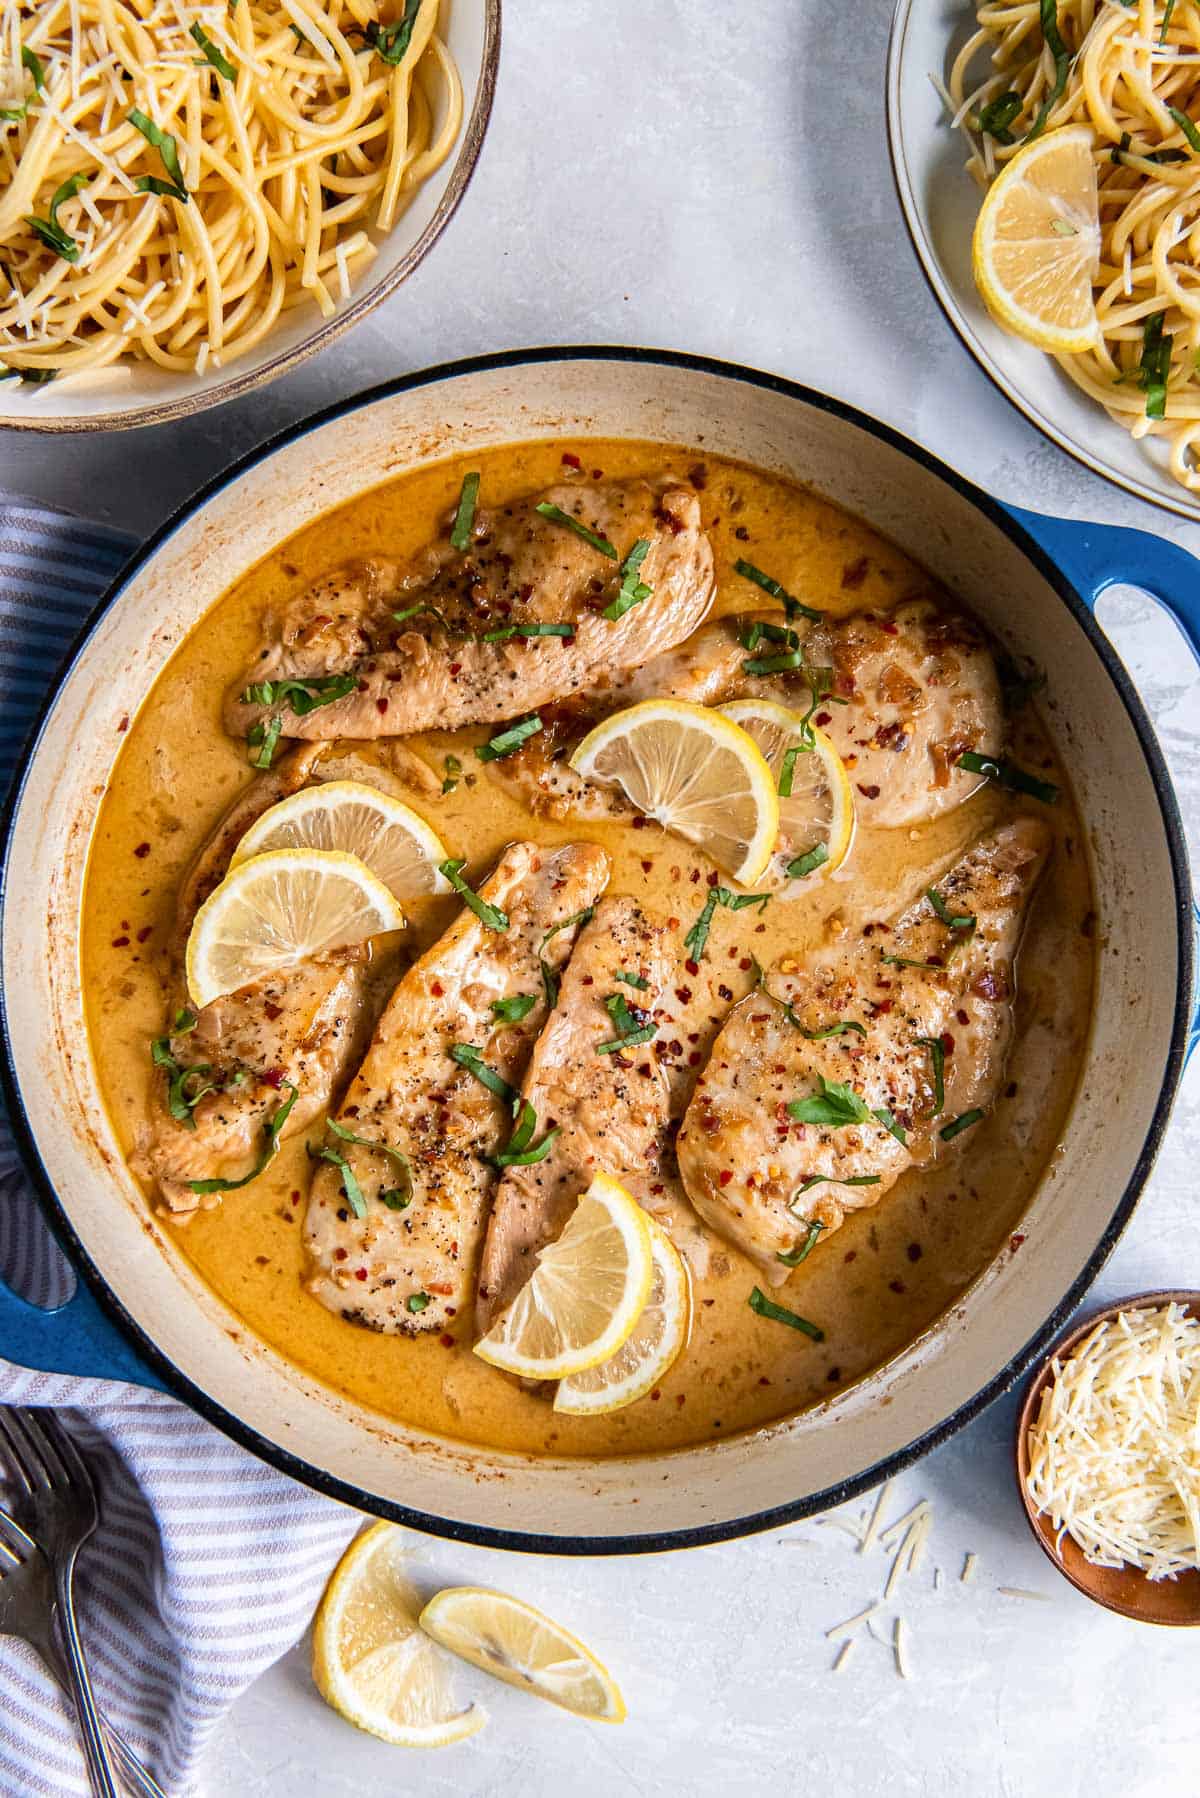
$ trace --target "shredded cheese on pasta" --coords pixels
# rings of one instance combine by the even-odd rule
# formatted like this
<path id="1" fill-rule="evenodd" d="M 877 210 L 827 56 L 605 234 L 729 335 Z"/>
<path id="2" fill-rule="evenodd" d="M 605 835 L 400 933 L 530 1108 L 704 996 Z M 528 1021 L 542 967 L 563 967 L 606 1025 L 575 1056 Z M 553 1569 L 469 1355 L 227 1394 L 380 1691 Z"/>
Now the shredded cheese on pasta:
<path id="1" fill-rule="evenodd" d="M 1068 1534 L 1093 1564 L 1110 1567 L 1134 1565 L 1155 1581 L 1200 1566 L 1200 1322 L 1174 1303 L 1164 1308 L 1132 1310 L 1100 1323 L 1064 1362 L 1055 1361 L 1028 1439 L 1029 1465 L 1026 1488 L 1039 1510 L 1050 1517 L 1060 1542 Z"/>

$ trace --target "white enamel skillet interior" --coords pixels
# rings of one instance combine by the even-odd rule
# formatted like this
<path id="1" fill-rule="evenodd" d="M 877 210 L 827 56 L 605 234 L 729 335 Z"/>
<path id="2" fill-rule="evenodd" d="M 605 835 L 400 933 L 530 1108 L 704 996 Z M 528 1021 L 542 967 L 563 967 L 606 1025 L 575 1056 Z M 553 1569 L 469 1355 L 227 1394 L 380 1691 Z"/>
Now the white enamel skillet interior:
<path id="1" fill-rule="evenodd" d="M 641 1551 L 721 1539 L 824 1508 L 863 1488 L 945 1436 L 1011 1382 L 1068 1317 L 1128 1218 L 1160 1140 L 1186 1048 L 1191 976 L 1190 895 L 1180 822 L 1161 756 L 1137 697 L 1082 598 L 1014 517 L 885 427 L 824 397 L 767 375 L 669 353 L 591 349 L 517 352 L 426 372 L 337 407 L 276 441 L 207 489 L 146 547 L 101 606 L 44 716 L 10 808 L 0 944 L 7 1100 L 47 1211 L 93 1291 L 49 1319 L 9 1299 L 0 1311 L 3 1352 L 39 1365 L 161 1382 L 265 1459 L 351 1504 L 428 1530 L 502 1546 L 571 1553 Z M 1085 817 L 1100 914 L 1101 964 L 1094 1026 L 1063 1147 L 1032 1201 L 1020 1254 L 1004 1252 L 931 1331 L 883 1369 L 816 1409 L 753 1435 L 661 1457 L 590 1462 L 521 1457 L 429 1438 L 334 1395 L 253 1339 L 196 1277 L 128 1174 L 103 1107 L 85 1031 L 79 967 L 79 925 L 88 842 L 122 732 L 168 659 L 215 600 L 246 568 L 332 507 L 429 459 L 547 435 L 602 435 L 676 442 L 792 475 L 884 532 L 971 606 L 1004 644 L 1034 659 L 1047 675 L 1045 703 Z M 1162 552 L 1169 565 L 1141 581 L 1170 600 L 1198 571 L 1190 558 L 1137 533 L 1080 531 L 1069 546 L 1092 588 L 1124 576 L 1123 551 Z"/>

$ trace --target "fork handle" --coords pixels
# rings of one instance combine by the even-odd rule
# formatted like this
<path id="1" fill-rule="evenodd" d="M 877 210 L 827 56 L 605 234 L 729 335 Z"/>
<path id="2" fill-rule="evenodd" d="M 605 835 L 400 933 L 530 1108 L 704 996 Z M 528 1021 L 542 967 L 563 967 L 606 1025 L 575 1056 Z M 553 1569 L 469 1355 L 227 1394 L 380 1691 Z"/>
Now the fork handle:
<path id="1" fill-rule="evenodd" d="M 75 1615 L 73 1597 L 73 1557 L 61 1561 L 55 1570 L 57 1610 L 66 1662 L 70 1692 L 75 1704 L 88 1774 L 94 1798 L 122 1798 L 92 1691 Z"/>

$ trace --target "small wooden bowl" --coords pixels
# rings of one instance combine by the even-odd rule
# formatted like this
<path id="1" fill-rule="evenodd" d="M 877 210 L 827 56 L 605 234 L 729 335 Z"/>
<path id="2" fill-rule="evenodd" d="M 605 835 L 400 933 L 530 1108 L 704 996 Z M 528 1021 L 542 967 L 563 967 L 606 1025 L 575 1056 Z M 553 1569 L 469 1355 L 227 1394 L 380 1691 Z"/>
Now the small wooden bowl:
<path id="1" fill-rule="evenodd" d="M 1166 1290 L 1138 1294 L 1097 1310 L 1063 1336 L 1040 1365 L 1030 1383 L 1019 1415 L 1016 1437 L 1016 1476 L 1023 1506 L 1034 1535 L 1052 1563 L 1080 1592 L 1105 1608 L 1140 1622 L 1174 1626 L 1200 1626 L 1200 1571 L 1189 1571 L 1171 1580 L 1149 1581 L 1140 1570 L 1129 1567 L 1111 1568 L 1092 1565 L 1072 1538 L 1064 1534 L 1060 1548 L 1055 1542 L 1056 1532 L 1049 1517 L 1037 1511 L 1027 1491 L 1029 1429 L 1037 1414 L 1043 1390 L 1052 1378 L 1051 1361 L 1064 1360 L 1097 1324 L 1127 1310 L 1162 1307 L 1174 1300 L 1192 1315 L 1200 1318 L 1200 1291 Z"/>

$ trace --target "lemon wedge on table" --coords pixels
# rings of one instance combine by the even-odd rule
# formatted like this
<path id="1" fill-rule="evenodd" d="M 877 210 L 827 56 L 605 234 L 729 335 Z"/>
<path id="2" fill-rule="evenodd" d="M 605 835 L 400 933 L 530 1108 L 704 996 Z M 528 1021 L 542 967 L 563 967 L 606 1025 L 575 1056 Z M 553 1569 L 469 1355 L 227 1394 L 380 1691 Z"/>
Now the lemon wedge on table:
<path id="1" fill-rule="evenodd" d="M 768 764 L 778 791 L 781 780 L 790 790 L 779 796 L 779 824 L 789 846 L 789 859 L 812 855 L 818 848 L 826 851 L 813 870 L 831 874 L 845 859 L 854 836 L 855 810 L 849 776 L 839 754 L 823 731 L 795 711 L 773 701 L 752 699 L 725 704 L 720 710 L 754 739 Z M 788 878 L 782 857 L 777 859 L 777 865 L 769 873 L 781 883 Z"/>
<path id="2" fill-rule="evenodd" d="M 342 851 L 355 856 L 380 878 L 397 898 L 403 900 L 452 890 L 439 868 L 449 854 L 432 828 L 411 807 L 365 783 L 348 780 L 315 784 L 291 794 L 266 810 L 244 835 L 232 856 L 231 867 L 262 853 L 294 848 Z"/>
<path id="3" fill-rule="evenodd" d="M 651 1294 L 654 1266 L 648 1219 L 633 1196 L 607 1175 L 597 1174 L 557 1240 L 541 1251 L 531 1277 L 473 1351 L 494 1367 L 524 1378 L 539 1380 L 567 1378 L 612 1357 L 632 1334 Z"/>
<path id="4" fill-rule="evenodd" d="M 418 1626 L 419 1598 L 404 1572 L 403 1532 L 395 1525 L 384 1522 L 373 1525 L 350 1545 L 333 1573 L 316 1614 L 313 1639 L 313 1678 L 322 1696 L 339 1714 L 360 1728 L 396 1746 L 444 1747 L 475 1734 L 487 1721 L 487 1712 L 475 1705 L 455 1712 L 450 1699 L 447 1664 L 429 1637 Z"/>
<path id="5" fill-rule="evenodd" d="M 1008 162 L 987 191 L 975 227 L 972 253 L 973 273 L 978 290 L 998 323 L 1040 348 L 1055 353 L 1084 352 L 1096 343 L 1099 329 L 1094 300 L 1094 283 L 1099 271 L 1101 239 L 1093 138 L 1088 126 L 1068 126 L 1035 139 Z"/>
<path id="6" fill-rule="evenodd" d="M 288 849 L 255 856 L 235 865 L 195 915 L 186 949 L 186 976 L 190 1000 L 197 1009 L 255 979 L 273 975 L 309 957 L 357 943 L 404 926 L 404 913 L 386 885 L 357 858 L 344 852 L 310 849 Z"/>
<path id="7" fill-rule="evenodd" d="M 733 879 L 752 885 L 766 868 L 777 837 L 779 818 L 775 783 L 760 751 L 748 735 L 719 711 L 681 700 L 649 700 L 624 710 L 601 722 L 583 739 L 570 758 L 570 766 L 584 778 L 620 788 L 640 811 L 701 848 Z"/>
<path id="8" fill-rule="evenodd" d="M 622 1409 L 649 1394 L 676 1359 L 687 1341 L 691 1315 L 690 1285 L 687 1270 L 664 1228 L 652 1217 L 647 1217 L 654 1267 L 650 1295 L 632 1333 L 612 1357 L 559 1383 L 554 1402 L 556 1412 L 578 1415 L 595 1415 Z"/>
<path id="9" fill-rule="evenodd" d="M 594 1721 L 620 1723 L 628 1714 L 620 1690 L 609 1672 L 577 1638 L 530 1605 L 505 1594 L 471 1586 L 446 1589 L 435 1596 L 420 1615 L 420 1627 L 440 1645 L 506 1683 L 557 1704 L 572 1713 Z"/>

